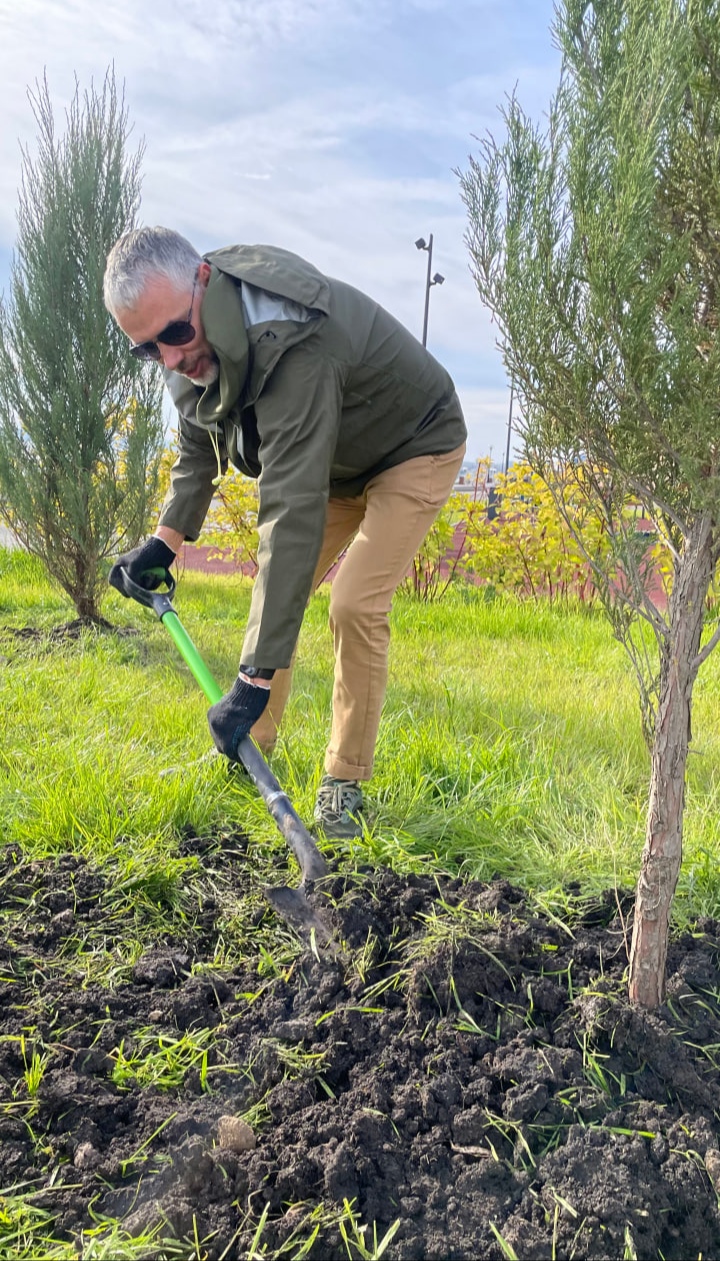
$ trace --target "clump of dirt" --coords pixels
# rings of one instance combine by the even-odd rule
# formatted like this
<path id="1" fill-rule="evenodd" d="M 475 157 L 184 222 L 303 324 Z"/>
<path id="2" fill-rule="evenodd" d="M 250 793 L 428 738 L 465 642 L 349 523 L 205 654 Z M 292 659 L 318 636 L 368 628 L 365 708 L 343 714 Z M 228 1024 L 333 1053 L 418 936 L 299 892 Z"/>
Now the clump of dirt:
<path id="1" fill-rule="evenodd" d="M 671 946 L 667 1003 L 650 1015 L 625 1002 L 626 930 L 632 899 L 615 893 L 590 901 L 571 891 L 569 917 L 538 913 L 512 885 L 368 870 L 330 877 L 312 896 L 342 947 L 336 958 L 311 944 L 283 951 L 230 963 L 222 949 L 228 914 L 209 894 L 176 933 L 159 935 L 130 968 L 79 983 L 68 941 L 93 940 L 108 894 L 102 875 L 74 857 L 31 864 L 7 849 L 0 864 L 3 913 L 9 927 L 0 954 L 0 1185 L 22 1185 L 34 1204 L 53 1214 L 55 1236 L 72 1239 L 100 1216 L 119 1218 L 132 1237 L 160 1222 L 165 1236 L 202 1240 L 208 1261 L 240 1261 L 259 1238 L 268 1255 L 325 1259 L 359 1255 L 396 1228 L 385 1255 L 391 1259 L 536 1258 L 699 1257 L 720 1254 L 720 1029 L 719 922 L 703 921 Z M 239 881 L 248 879 L 241 845 L 191 837 L 183 847 Z M 29 1088 L 35 1053 L 43 1070 Z M 123 924 L 109 920 L 108 933 L 122 934 Z"/>

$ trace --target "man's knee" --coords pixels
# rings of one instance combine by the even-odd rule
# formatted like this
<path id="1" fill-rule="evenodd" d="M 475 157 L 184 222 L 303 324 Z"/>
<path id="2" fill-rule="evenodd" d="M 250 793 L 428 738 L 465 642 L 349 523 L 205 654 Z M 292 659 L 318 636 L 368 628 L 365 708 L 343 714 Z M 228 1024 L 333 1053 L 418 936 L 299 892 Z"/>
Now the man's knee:
<path id="1" fill-rule="evenodd" d="M 329 609 L 329 620 L 333 631 L 348 632 L 365 635 L 369 638 L 381 631 L 388 625 L 388 610 L 382 607 L 377 608 L 376 592 L 357 591 L 348 584 L 335 583 L 332 588 Z"/>

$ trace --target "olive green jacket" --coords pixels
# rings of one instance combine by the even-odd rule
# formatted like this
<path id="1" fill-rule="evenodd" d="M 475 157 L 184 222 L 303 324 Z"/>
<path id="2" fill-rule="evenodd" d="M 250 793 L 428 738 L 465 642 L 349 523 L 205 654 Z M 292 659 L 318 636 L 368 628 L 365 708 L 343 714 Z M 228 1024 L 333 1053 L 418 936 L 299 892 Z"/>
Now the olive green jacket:
<path id="1" fill-rule="evenodd" d="M 218 472 L 217 445 L 224 472 L 228 459 L 243 473 L 259 479 L 259 565 L 241 660 L 262 668 L 288 667 L 300 628 L 322 540 L 328 496 L 357 496 L 375 474 L 414 457 L 454 451 L 467 437 L 461 409 L 450 375 L 395 318 L 362 292 L 323 274 L 294 254 L 268 246 L 231 246 L 206 255 L 213 268 L 202 304 L 203 329 L 219 360 L 219 380 L 204 390 L 179 374 L 165 371 L 166 383 L 179 412 L 179 451 L 159 522 L 197 540 L 211 500 Z M 277 317 L 246 325 L 242 297 L 244 291 L 251 309 L 262 312 L 263 295 L 272 294 Z"/>

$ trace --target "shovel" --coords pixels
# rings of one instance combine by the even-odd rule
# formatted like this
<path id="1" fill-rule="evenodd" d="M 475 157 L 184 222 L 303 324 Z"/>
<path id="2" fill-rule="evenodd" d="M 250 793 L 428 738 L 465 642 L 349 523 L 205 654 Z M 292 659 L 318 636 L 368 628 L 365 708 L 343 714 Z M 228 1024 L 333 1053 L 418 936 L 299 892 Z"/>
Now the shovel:
<path id="1" fill-rule="evenodd" d="M 293 926 L 312 932 L 323 942 L 330 942 L 331 933 L 307 900 L 306 885 L 326 875 L 328 870 L 325 860 L 253 741 L 247 736 L 238 743 L 237 760 L 242 764 L 264 800 L 268 810 L 299 864 L 302 875 L 300 887 L 268 886 L 263 889 L 264 896 L 276 912 Z M 168 589 L 163 592 L 149 590 L 135 583 L 123 568 L 121 572 L 125 594 L 154 611 L 169 633 L 180 654 L 211 705 L 220 700 L 223 693 L 183 626 L 172 603 L 176 582 L 168 570 L 157 571 Z"/>

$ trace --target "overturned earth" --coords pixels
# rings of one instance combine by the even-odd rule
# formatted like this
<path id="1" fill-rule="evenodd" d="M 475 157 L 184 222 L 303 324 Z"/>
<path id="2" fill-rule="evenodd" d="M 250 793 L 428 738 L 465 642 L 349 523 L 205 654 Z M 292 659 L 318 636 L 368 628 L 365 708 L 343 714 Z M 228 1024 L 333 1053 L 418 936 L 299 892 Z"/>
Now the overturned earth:
<path id="1" fill-rule="evenodd" d="M 74 855 L 30 862 L 13 846 L 0 851 L 0 1207 L 23 1196 L 50 1241 L 75 1241 L 82 1256 L 84 1232 L 122 1229 L 124 1239 L 148 1239 L 147 1257 L 194 1256 L 233 1261 L 253 1255 L 326 1259 L 383 1256 L 394 1259 L 503 1258 L 706 1258 L 720 1255 L 720 1031 L 719 922 L 704 919 L 670 946 L 667 1003 L 653 1014 L 634 1009 L 624 999 L 631 896 L 616 889 L 594 900 L 568 889 L 562 915 L 551 905 L 542 910 L 509 884 L 365 869 L 335 873 L 311 894 L 337 945 L 298 940 L 257 896 L 250 915 L 256 950 L 233 949 L 232 890 L 248 883 L 247 841 L 239 836 L 185 837 L 181 855 L 198 870 L 180 915 L 159 915 L 110 876 Z M 138 930 L 138 905 L 146 905 L 141 952 L 127 963 L 119 946 Z"/>

